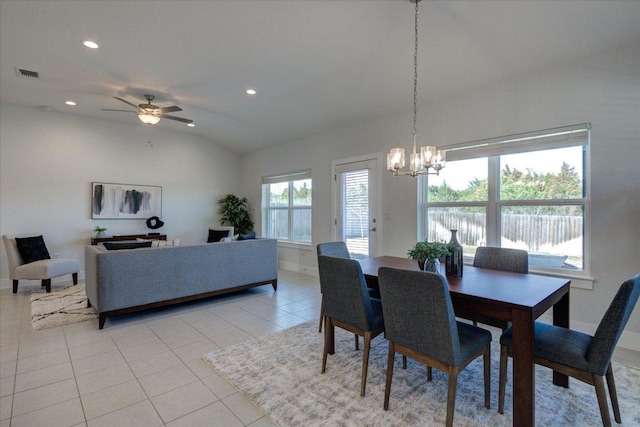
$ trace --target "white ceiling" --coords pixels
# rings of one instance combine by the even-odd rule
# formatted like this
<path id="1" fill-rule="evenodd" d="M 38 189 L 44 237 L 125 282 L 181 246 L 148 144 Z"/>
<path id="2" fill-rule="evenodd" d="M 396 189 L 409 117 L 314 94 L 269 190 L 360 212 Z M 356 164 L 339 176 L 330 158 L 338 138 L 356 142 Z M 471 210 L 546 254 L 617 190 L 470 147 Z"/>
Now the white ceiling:
<path id="1" fill-rule="evenodd" d="M 134 114 L 100 111 L 104 108 L 127 109 L 112 96 L 120 96 L 138 105 L 146 92 L 155 95 L 157 106 L 179 105 L 184 111 L 172 115 L 193 119 L 197 127 L 164 119 L 157 126 L 161 128 L 200 135 L 240 154 L 283 143 L 359 121 L 412 109 L 414 4 L 408 0 L 282 1 L 14 1 L 0 0 L 0 101 L 35 108 L 47 105 L 58 111 L 141 125 Z M 419 101 L 436 98 L 608 49 L 640 43 L 640 1 L 424 1 L 420 3 Z M 17 77 L 15 67 L 40 72 L 40 82 Z M 81 44 L 88 38 L 100 44 L 99 50 L 90 50 Z M 259 93 L 252 97 L 245 94 L 246 88 L 255 88 Z M 68 98 L 78 102 L 75 108 L 63 104 Z"/>

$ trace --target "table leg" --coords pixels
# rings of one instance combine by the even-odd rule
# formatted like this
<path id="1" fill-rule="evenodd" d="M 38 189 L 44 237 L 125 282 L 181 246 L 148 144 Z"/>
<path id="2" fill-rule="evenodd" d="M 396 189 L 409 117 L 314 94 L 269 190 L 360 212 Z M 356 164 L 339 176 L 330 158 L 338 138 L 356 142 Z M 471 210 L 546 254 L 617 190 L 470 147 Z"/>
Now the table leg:
<path id="1" fill-rule="evenodd" d="M 517 310 L 513 310 L 513 426 L 519 427 L 524 426 L 531 426 L 535 425 L 535 378 L 534 355 L 534 324 L 533 313 L 529 311 Z"/>
<path id="2" fill-rule="evenodd" d="M 569 311 L 569 301 L 570 303 L 569 291 L 553 306 L 553 325 L 569 329 L 569 320 L 570 316 Z M 569 380 L 568 376 L 555 371 L 553 373 L 553 384 L 567 388 L 569 387 Z"/>

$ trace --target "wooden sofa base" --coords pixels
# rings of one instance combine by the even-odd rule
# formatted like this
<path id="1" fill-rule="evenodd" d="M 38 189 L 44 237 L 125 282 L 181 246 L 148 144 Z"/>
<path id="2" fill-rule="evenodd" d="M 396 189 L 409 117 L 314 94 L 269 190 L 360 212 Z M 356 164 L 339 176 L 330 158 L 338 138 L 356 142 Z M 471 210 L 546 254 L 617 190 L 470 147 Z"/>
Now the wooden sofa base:
<path id="1" fill-rule="evenodd" d="M 128 314 L 149 309 L 191 301 L 234 292 L 267 284 L 271 284 L 274 290 L 277 291 L 277 278 L 272 280 L 234 287 L 220 290 L 212 291 L 194 295 L 182 297 L 131 307 L 104 312 L 99 313 L 99 329 L 103 329 L 107 317 Z M 88 307 L 91 307 L 91 303 L 88 299 Z"/>

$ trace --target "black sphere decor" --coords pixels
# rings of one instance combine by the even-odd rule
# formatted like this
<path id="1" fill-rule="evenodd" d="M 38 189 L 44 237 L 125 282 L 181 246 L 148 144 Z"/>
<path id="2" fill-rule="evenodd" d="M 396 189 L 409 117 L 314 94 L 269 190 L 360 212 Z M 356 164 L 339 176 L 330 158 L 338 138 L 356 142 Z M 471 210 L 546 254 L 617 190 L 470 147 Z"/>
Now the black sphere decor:
<path id="1" fill-rule="evenodd" d="M 146 223 L 147 227 L 154 230 L 160 228 L 164 225 L 164 223 L 160 218 L 156 216 L 152 216 L 146 220 Z"/>

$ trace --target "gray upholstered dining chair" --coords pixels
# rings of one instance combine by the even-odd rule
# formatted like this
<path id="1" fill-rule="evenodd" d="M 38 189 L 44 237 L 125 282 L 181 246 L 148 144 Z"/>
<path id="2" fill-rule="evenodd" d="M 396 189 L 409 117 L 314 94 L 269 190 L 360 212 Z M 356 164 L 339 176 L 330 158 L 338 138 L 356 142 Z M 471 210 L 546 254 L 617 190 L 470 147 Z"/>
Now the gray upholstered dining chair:
<path id="1" fill-rule="evenodd" d="M 41 233 L 26 233 L 26 234 L 6 235 L 2 236 L 7 254 L 9 270 L 9 276 L 13 283 L 13 293 L 17 293 L 19 280 L 39 280 L 47 292 L 51 292 L 51 284 L 52 278 L 71 274 L 73 283 L 76 286 L 78 282 L 78 273 L 80 269 L 80 262 L 76 259 L 69 259 L 63 258 L 51 259 Z M 18 246 L 21 238 L 24 243 L 25 249 L 32 253 L 29 258 L 24 258 Z"/>
<path id="2" fill-rule="evenodd" d="M 484 363 L 484 393 L 485 407 L 490 408 L 490 346 L 492 338 L 491 333 L 484 329 L 461 322 L 456 321 L 447 283 L 440 274 L 434 273 L 403 270 L 383 266 L 379 271 L 379 281 L 383 311 L 385 318 L 385 335 L 389 342 L 389 349 L 384 404 L 384 409 L 388 410 L 394 362 L 396 352 L 428 365 L 427 381 L 431 381 L 432 366 L 448 374 L 448 387 L 446 425 L 452 427 L 453 421 L 458 374 L 473 360 L 482 355 Z"/>
<path id="3" fill-rule="evenodd" d="M 367 286 L 360 265 L 357 260 L 321 255 L 318 257 L 319 267 L 320 283 L 323 296 L 325 313 L 325 325 L 322 368 L 321 372 L 325 373 L 328 352 L 333 352 L 335 326 L 342 328 L 364 338 L 364 346 L 360 396 L 365 395 L 367 373 L 371 340 L 384 331 L 384 324 L 381 303 L 379 299 L 370 298 Z"/>
<path id="4" fill-rule="evenodd" d="M 611 423 L 604 383 L 605 375 L 616 422 L 621 424 L 621 418 L 611 361 L 616 344 L 640 296 L 640 274 L 622 283 L 593 336 L 577 331 L 537 322 L 535 324 L 535 363 L 552 369 L 594 386 L 600 410 L 603 426 L 610 427 Z M 512 352 L 512 329 L 508 328 L 501 336 L 500 372 L 499 385 L 499 412 L 503 414 L 507 371 L 507 361 Z"/>
<path id="5" fill-rule="evenodd" d="M 510 272 L 528 274 L 528 254 L 526 250 L 495 247 L 477 247 L 475 255 L 473 265 L 475 267 Z M 504 331 L 511 324 L 506 321 L 476 314 L 472 314 L 461 311 L 456 313 L 457 316 L 465 319 L 472 320 L 475 326 L 478 322 L 500 328 Z"/>

